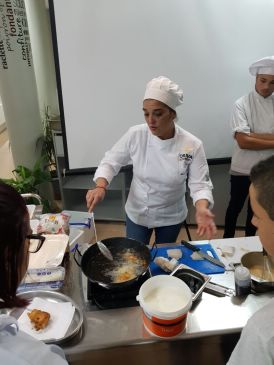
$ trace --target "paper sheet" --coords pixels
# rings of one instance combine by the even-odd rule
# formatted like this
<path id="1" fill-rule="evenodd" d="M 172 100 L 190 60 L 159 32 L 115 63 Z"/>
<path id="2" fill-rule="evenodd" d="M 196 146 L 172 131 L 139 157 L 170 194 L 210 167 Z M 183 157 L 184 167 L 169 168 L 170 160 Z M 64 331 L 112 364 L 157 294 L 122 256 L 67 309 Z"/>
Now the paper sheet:
<path id="1" fill-rule="evenodd" d="M 37 297 L 35 297 L 27 308 L 18 319 L 19 329 L 39 340 L 60 339 L 64 337 L 70 325 L 74 315 L 75 307 L 69 302 L 61 303 L 53 302 Z M 33 309 L 37 309 L 45 311 L 50 313 L 50 318 L 48 326 L 44 329 L 36 331 L 31 322 L 27 314 Z"/>

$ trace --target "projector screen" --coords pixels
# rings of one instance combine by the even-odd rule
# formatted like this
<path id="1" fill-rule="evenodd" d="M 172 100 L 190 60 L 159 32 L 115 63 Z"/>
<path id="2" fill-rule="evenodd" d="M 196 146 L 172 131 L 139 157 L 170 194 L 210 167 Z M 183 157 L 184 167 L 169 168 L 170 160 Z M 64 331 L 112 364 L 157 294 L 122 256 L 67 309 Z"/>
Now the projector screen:
<path id="1" fill-rule="evenodd" d="M 68 170 L 93 168 L 97 166 L 107 150 L 133 125 L 144 123 L 142 104 L 146 84 L 150 79 L 161 75 L 166 76 L 180 85 L 184 92 L 184 104 L 177 109 L 179 125 L 195 135 L 203 141 L 208 160 L 231 157 L 233 144 L 233 139 L 229 123 L 232 106 L 236 99 L 254 89 L 254 78 L 248 72 L 249 65 L 255 60 L 273 54 L 274 36 L 274 0 L 82 0 L 50 0 L 50 6 L 63 136 Z"/>

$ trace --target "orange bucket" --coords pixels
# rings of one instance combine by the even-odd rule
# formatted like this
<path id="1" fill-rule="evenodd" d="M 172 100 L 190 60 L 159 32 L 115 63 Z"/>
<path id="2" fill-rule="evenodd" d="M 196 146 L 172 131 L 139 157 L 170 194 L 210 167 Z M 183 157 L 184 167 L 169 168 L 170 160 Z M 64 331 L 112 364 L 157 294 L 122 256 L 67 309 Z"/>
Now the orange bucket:
<path id="1" fill-rule="evenodd" d="M 188 312 L 192 304 L 192 293 L 187 285 L 180 279 L 174 276 L 162 275 L 158 275 L 147 280 L 141 287 L 137 298 L 143 311 L 143 322 L 146 329 L 152 334 L 161 337 L 170 337 L 175 336 L 185 330 Z"/>

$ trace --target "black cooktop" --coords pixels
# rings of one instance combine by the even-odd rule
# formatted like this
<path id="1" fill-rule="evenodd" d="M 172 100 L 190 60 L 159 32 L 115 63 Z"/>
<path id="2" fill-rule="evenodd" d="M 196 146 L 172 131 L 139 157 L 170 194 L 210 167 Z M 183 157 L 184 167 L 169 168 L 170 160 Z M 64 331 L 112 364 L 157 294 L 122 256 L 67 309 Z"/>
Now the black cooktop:
<path id="1" fill-rule="evenodd" d="M 103 287 L 98 284 L 88 281 L 87 286 L 87 299 L 94 305 L 100 309 L 108 309 L 128 307 L 138 306 L 139 302 L 136 300 L 136 296 L 138 295 L 140 287 L 147 279 L 152 276 L 149 270 L 144 274 L 135 282 L 130 285 L 125 287 L 112 289 L 108 289 Z"/>
<path id="2" fill-rule="evenodd" d="M 139 290 L 141 286 L 147 279 L 151 277 L 151 273 L 150 268 L 146 273 L 139 277 L 138 281 L 135 282 L 127 286 L 124 286 L 120 288 L 110 289 L 105 288 L 99 285 L 88 280 L 87 285 L 87 299 L 91 305 L 95 306 L 99 309 L 110 309 L 119 308 L 139 306 L 139 302 L 136 300 L 136 296 L 139 294 Z M 184 281 L 189 287 L 193 294 L 196 294 L 205 285 L 205 277 L 200 273 L 190 268 L 181 268 L 180 265 L 173 275 Z M 199 301 L 201 299 L 202 291 L 195 300 L 195 301 Z"/>

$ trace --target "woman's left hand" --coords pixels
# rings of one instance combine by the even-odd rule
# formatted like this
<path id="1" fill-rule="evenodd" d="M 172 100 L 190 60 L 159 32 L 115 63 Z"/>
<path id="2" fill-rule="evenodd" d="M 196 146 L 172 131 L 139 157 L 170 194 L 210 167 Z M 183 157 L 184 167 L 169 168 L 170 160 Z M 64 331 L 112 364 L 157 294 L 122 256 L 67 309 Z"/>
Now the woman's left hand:
<path id="1" fill-rule="evenodd" d="M 207 239 L 211 239 L 216 233 L 217 231 L 216 226 L 214 220 L 214 216 L 210 210 L 208 208 L 204 207 L 196 207 L 196 222 L 198 226 L 197 230 L 197 234 L 200 236 L 206 235 Z"/>

